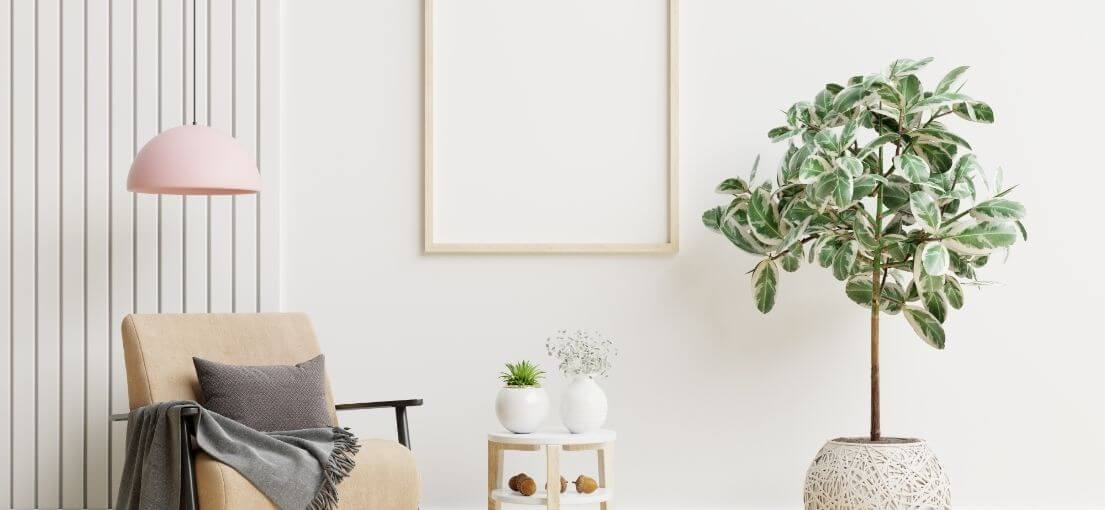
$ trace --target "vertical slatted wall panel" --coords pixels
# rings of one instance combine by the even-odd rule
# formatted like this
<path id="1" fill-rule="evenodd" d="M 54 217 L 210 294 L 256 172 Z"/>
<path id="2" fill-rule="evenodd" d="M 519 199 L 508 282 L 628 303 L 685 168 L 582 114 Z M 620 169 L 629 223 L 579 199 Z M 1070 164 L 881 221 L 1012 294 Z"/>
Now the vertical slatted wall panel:
<path id="1" fill-rule="evenodd" d="M 233 311 L 248 312 L 278 309 L 278 45 L 279 5 L 273 0 L 27 0 L 0 0 L 0 226 L 0 489 L 0 508 L 110 508 L 121 471 L 125 425 L 108 423 L 109 414 L 128 410 L 119 325 L 125 313 Z M 262 195 L 232 198 L 133 195 L 125 190 L 127 170 L 137 150 L 159 132 L 193 120 L 233 133 L 258 160 L 264 188 Z"/>

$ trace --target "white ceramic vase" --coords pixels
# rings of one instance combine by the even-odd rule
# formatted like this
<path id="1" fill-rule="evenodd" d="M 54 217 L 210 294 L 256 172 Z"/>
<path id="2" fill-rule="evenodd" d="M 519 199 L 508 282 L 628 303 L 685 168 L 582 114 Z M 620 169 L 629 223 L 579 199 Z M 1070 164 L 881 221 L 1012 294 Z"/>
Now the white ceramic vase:
<path id="1" fill-rule="evenodd" d="M 828 441 L 819 452 L 807 472 L 804 491 L 805 510 L 902 509 L 927 509 L 942 510 L 950 508 L 950 488 L 948 479 L 939 462 L 924 440 L 888 438 L 878 444 L 862 440 L 842 438 Z"/>
<path id="2" fill-rule="evenodd" d="M 606 420 L 608 408 L 607 398 L 603 390 L 590 375 L 576 375 L 564 391 L 560 409 L 561 421 L 571 433 L 585 433 L 599 429 Z"/>
<path id="3" fill-rule="evenodd" d="M 498 420 L 505 429 L 515 433 L 526 434 L 536 432 L 547 416 L 550 406 L 550 402 L 546 391 L 540 387 L 507 386 L 500 389 L 497 395 L 495 407 Z"/>

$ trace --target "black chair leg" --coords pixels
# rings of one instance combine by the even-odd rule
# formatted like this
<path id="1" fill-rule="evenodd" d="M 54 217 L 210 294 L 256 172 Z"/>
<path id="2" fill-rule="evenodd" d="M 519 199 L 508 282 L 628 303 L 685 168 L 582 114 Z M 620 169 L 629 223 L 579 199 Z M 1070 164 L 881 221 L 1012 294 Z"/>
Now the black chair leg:
<path id="1" fill-rule="evenodd" d="M 411 449 L 408 427 L 406 408 L 405 406 L 400 406 L 395 408 L 398 442 L 409 449 Z"/>
<path id="2" fill-rule="evenodd" d="M 198 510 L 198 497 L 194 466 L 195 457 L 192 447 L 192 437 L 195 431 L 194 416 L 181 416 L 180 430 L 181 468 L 181 509 L 186 510 Z"/>

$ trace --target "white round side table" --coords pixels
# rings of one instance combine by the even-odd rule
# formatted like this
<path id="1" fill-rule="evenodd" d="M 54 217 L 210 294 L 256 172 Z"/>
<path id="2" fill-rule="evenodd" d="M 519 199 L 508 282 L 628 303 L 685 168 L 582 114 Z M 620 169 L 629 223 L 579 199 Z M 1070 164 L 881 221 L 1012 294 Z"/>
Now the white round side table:
<path id="1" fill-rule="evenodd" d="M 613 497 L 611 472 L 616 434 L 608 429 L 581 434 L 574 434 L 561 430 L 537 432 L 530 434 L 519 434 L 503 431 L 488 434 L 488 510 L 500 510 L 503 503 L 546 506 L 548 510 L 558 510 L 563 505 L 600 504 L 602 510 L 611 510 Z M 546 456 L 546 473 L 547 487 L 528 497 L 503 486 L 503 453 L 508 450 L 531 452 L 544 451 Z M 559 455 L 561 451 L 578 451 L 595 450 L 597 458 L 599 488 L 591 494 L 580 494 L 570 489 L 566 493 L 560 494 L 560 474 Z"/>

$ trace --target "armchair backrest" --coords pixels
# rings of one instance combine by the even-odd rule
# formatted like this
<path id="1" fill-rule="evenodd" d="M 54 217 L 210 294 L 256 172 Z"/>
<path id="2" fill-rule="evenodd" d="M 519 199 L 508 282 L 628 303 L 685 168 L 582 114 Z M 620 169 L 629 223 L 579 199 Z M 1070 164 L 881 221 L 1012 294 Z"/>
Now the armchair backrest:
<path id="1" fill-rule="evenodd" d="M 192 356 L 224 363 L 242 365 L 290 365 L 300 363 L 321 353 L 310 319 L 303 313 L 262 313 L 257 314 L 154 314 L 126 315 L 122 325 L 123 346 L 126 365 L 130 409 L 134 409 L 155 402 L 174 400 L 202 400 Z M 332 424 L 337 425 L 331 390 L 326 380 L 326 393 Z"/>

